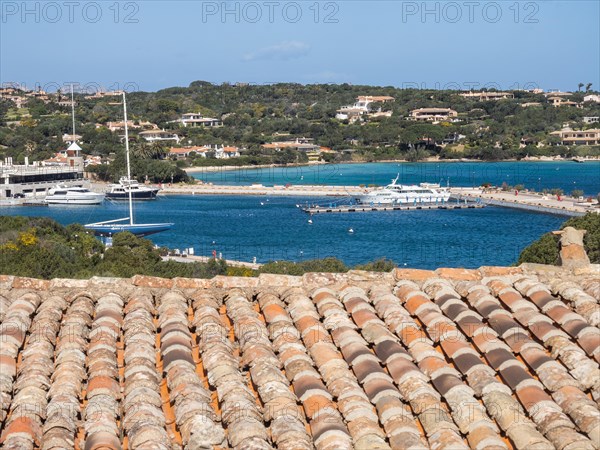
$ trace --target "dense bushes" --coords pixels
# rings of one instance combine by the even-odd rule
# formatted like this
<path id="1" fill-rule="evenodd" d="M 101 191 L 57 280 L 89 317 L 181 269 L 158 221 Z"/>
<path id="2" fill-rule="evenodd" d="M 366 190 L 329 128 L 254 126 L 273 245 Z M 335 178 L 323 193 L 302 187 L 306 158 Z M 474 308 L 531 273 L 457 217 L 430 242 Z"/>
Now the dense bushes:
<path id="1" fill-rule="evenodd" d="M 130 277 L 137 274 L 157 276 L 169 278 L 176 277 L 211 278 L 216 275 L 227 273 L 227 267 L 224 261 L 211 261 L 207 263 L 180 263 L 169 261 L 163 261 L 158 250 L 154 249 L 152 242 L 129 233 L 119 233 L 113 237 L 113 246 L 107 249 L 80 225 L 70 225 L 65 228 L 49 218 L 35 218 L 0 216 L 0 273 L 4 274 L 47 279 L 56 278 L 87 278 L 94 276 Z"/>
<path id="2" fill-rule="evenodd" d="M 310 272 L 346 272 L 351 269 L 336 257 L 298 262 L 271 262 L 262 266 L 259 271 L 236 267 L 228 267 L 224 260 L 210 260 L 206 263 L 184 263 L 162 260 L 161 249 L 156 249 L 151 241 L 137 237 L 130 233 L 119 233 L 114 236 L 112 247 L 106 248 L 81 225 L 75 224 L 64 227 L 50 218 L 36 218 L 5 216 L 0 216 L 0 274 L 47 279 L 58 278 L 69 278 L 82 279 L 94 276 L 115 277 L 131 277 L 135 275 L 146 275 L 167 278 L 179 277 L 192 278 L 211 278 L 217 275 L 244 276 L 256 276 L 261 273 L 300 275 Z M 396 266 L 386 258 L 371 263 L 355 267 L 356 269 L 387 272 Z"/>
<path id="3" fill-rule="evenodd" d="M 284 261 L 270 262 L 264 265 L 260 269 L 260 273 L 284 274 L 291 275 L 301 275 L 312 272 L 337 273 L 345 273 L 352 269 L 336 258 L 328 258 L 295 262 Z M 354 270 L 363 270 L 377 272 L 388 272 L 397 266 L 390 260 L 384 258 L 367 264 L 355 266 Z"/>
<path id="4" fill-rule="evenodd" d="M 551 233 L 547 233 L 538 240 L 523 250 L 519 257 L 518 264 L 525 263 L 536 263 L 553 265 L 558 264 L 559 256 L 559 237 Z M 600 264 L 600 214 L 595 214 L 589 213 L 582 217 L 571 218 L 561 225 L 561 229 L 570 226 L 579 229 L 584 229 L 588 231 L 584 237 L 584 245 L 591 263 Z"/>

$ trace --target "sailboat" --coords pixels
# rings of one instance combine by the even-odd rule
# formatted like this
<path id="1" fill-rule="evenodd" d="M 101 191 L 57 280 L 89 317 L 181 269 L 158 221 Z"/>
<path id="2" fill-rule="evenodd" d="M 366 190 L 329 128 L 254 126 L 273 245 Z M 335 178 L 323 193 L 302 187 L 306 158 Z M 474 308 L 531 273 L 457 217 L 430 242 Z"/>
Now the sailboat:
<path id="1" fill-rule="evenodd" d="M 129 217 L 101 222 L 84 225 L 85 228 L 94 232 L 96 236 L 106 237 L 110 238 L 115 234 L 121 232 L 130 232 L 135 235 L 142 237 L 168 230 L 173 227 L 174 223 L 161 223 L 137 224 L 134 222 L 133 207 L 133 197 L 132 190 L 128 190 L 128 197 Z M 127 174 L 127 179 L 131 181 L 131 170 L 127 118 L 126 95 L 123 91 L 124 128 L 125 130 L 125 141 Z"/>

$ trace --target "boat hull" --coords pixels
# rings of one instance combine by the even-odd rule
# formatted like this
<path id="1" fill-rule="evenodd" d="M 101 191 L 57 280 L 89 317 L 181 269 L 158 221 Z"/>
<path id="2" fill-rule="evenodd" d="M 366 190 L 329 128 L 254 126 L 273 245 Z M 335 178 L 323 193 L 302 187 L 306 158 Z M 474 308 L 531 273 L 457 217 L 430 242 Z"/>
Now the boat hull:
<path id="1" fill-rule="evenodd" d="M 104 195 L 97 196 L 93 196 L 82 198 L 56 197 L 58 198 L 46 197 L 45 201 L 50 205 L 97 205 L 102 203 L 104 199 Z"/>
<path id="2" fill-rule="evenodd" d="M 88 230 L 93 231 L 96 236 L 109 237 L 121 232 L 129 232 L 137 236 L 142 237 L 169 230 L 173 227 L 174 223 L 163 223 L 159 224 L 90 224 L 83 226 Z"/>
<path id="3" fill-rule="evenodd" d="M 156 199 L 159 190 L 149 189 L 148 190 L 132 191 L 131 194 L 131 198 L 134 200 L 151 200 Z M 107 199 L 114 200 L 118 200 L 127 201 L 129 198 L 129 192 L 123 192 L 113 193 L 109 192 L 105 194 Z"/>
<path id="4" fill-rule="evenodd" d="M 367 205 L 402 205 L 425 204 L 429 204 L 444 203 L 449 201 L 451 195 L 426 196 L 421 197 L 393 196 L 388 197 L 386 196 L 372 196 L 368 195 L 360 196 L 355 199 L 357 203 Z"/>

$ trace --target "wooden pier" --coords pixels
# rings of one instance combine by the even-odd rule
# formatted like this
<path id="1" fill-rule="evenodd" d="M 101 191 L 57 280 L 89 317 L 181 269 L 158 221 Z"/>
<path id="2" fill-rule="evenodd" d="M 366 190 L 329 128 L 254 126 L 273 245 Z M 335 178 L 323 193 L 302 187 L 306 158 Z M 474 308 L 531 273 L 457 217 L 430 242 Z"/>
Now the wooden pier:
<path id="1" fill-rule="evenodd" d="M 470 202 L 472 203 L 448 203 L 442 204 L 406 205 L 347 205 L 325 206 L 310 206 L 302 209 L 303 211 L 310 214 L 331 213 L 373 212 L 384 211 L 399 211 L 422 210 L 445 210 L 468 209 L 475 209 L 484 208 L 486 204 Z"/>

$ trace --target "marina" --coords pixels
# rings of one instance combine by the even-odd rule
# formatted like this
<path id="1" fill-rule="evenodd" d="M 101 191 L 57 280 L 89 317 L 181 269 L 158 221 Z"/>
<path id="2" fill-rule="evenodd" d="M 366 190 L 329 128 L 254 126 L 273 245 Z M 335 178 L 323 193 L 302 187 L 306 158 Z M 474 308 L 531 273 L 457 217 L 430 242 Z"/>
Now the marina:
<path id="1" fill-rule="evenodd" d="M 557 228 L 567 217 L 581 215 L 598 208 L 585 199 L 476 187 L 449 187 L 450 200 L 431 204 L 371 204 L 357 205 L 357 198 L 378 188 L 359 184 L 359 180 L 390 180 L 398 170 L 398 163 L 329 166 L 328 170 L 343 170 L 343 174 L 329 184 L 308 184 L 312 177 L 305 172 L 301 181 L 284 183 L 234 183 L 226 185 L 211 182 L 160 186 L 161 194 L 152 202 L 133 202 L 130 211 L 128 202 L 105 201 L 100 205 L 86 206 L 57 205 L 47 209 L 44 192 L 37 196 L 32 192 L 0 199 L 1 214 L 51 217 L 63 224 L 77 223 L 102 226 L 110 235 L 131 227 L 131 211 L 139 224 L 174 224 L 168 232 L 149 236 L 156 245 L 173 249 L 194 247 L 196 257 L 210 257 L 214 250 L 226 260 L 250 263 L 256 258 L 257 264 L 280 260 L 297 261 L 334 256 L 351 265 L 371 261 L 375 255 L 384 256 L 402 265 L 423 268 L 432 268 L 448 264 L 474 268 L 493 258 L 503 264 L 513 264 L 524 247 L 546 232 Z M 566 185 L 585 186 L 585 193 L 600 191 L 599 178 L 595 176 L 600 163 L 563 163 L 511 164 L 478 163 L 478 172 L 490 173 L 500 167 L 511 167 L 523 173 L 539 168 L 539 173 L 560 173 L 566 176 L 556 179 Z M 417 185 L 422 182 L 435 180 L 435 176 L 409 176 L 402 168 L 407 183 Z M 93 192 L 106 192 L 108 184 L 90 183 Z M 448 170 L 456 170 L 464 165 L 448 164 L 441 166 Z M 465 241 L 471 242 L 468 252 L 462 247 Z M 112 223 L 111 218 L 125 218 L 119 223 Z M 500 173 L 496 179 L 508 178 Z M 319 167 L 320 174 L 327 168 Z M 408 167 L 435 167 L 425 165 Z"/>
<path id="2" fill-rule="evenodd" d="M 161 223 L 170 222 L 175 224 L 169 231 L 149 236 L 155 245 L 171 249 L 194 248 L 194 255 L 209 257 L 215 252 L 226 260 L 252 262 L 255 256 L 258 264 L 273 261 L 301 261 L 335 256 L 349 265 L 362 264 L 379 257 L 387 257 L 401 266 L 429 269 L 443 266 L 478 267 L 492 260 L 505 265 L 513 265 L 522 249 L 548 231 L 557 229 L 565 220 L 564 216 L 545 214 L 533 214 L 529 211 L 491 206 L 483 208 L 446 210 L 435 209 L 425 210 L 383 211 L 370 213 L 314 214 L 310 216 L 299 207 L 309 204 L 328 205 L 333 199 L 329 197 L 299 196 L 187 195 L 170 195 L 152 202 L 134 202 L 135 220 L 140 223 Z M 75 223 L 86 224 L 105 221 L 109 218 L 128 217 L 128 208 L 124 202 L 105 202 L 101 205 L 69 207 L 30 207 L 12 206 L 2 207 L 2 214 L 10 215 L 51 217 L 64 225 Z"/>
<path id="3" fill-rule="evenodd" d="M 540 213 L 555 214 L 563 216 L 583 216 L 589 211 L 598 211 L 597 203 L 582 204 L 578 200 L 563 197 L 559 200 L 554 196 L 522 192 L 517 195 L 512 192 L 505 192 L 498 189 L 491 191 L 480 188 L 452 187 L 448 189 L 451 198 L 447 203 L 467 201 L 471 203 L 517 209 Z M 197 185 L 183 185 L 175 187 L 165 187 L 161 192 L 167 195 L 212 195 L 235 196 L 296 197 L 330 197 L 347 198 L 349 202 L 356 197 L 370 191 L 370 189 L 358 186 L 289 185 L 285 186 L 279 185 L 272 186 L 254 185 L 247 186 L 229 185 L 195 184 Z M 361 210 L 376 211 L 390 209 L 390 205 L 372 202 L 364 206 Z M 353 209 L 350 205 L 342 206 L 343 200 L 335 202 L 327 202 L 340 208 L 340 212 L 344 212 L 348 209 Z M 400 208 L 396 210 L 419 209 L 425 209 L 424 205 L 408 204 L 408 208 Z M 438 205 L 432 205 L 437 209 L 447 209 L 440 200 Z"/>

